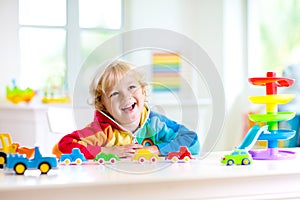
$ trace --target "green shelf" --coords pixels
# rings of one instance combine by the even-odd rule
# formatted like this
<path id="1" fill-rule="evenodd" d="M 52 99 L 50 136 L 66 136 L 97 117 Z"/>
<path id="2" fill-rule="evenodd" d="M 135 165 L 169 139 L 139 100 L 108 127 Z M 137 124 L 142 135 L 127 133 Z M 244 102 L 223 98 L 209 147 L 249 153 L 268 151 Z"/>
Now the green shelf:
<path id="1" fill-rule="evenodd" d="M 276 112 L 278 113 L 270 114 L 250 114 L 249 117 L 250 120 L 256 122 L 275 122 L 286 121 L 292 119 L 295 115 L 295 113 L 293 112 Z"/>

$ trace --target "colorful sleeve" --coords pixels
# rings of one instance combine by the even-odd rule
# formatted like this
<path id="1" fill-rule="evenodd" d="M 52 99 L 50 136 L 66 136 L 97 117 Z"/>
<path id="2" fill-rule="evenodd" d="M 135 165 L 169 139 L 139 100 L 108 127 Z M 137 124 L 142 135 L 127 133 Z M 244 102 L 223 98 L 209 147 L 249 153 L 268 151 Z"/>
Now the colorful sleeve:
<path id="1" fill-rule="evenodd" d="M 80 150 L 84 155 L 87 159 L 93 159 L 101 150 L 101 146 L 88 144 L 89 143 L 84 142 L 83 138 L 81 138 L 82 136 L 82 132 L 89 131 L 91 131 L 89 127 L 86 127 L 86 128 L 76 131 L 73 132 L 64 136 L 59 142 L 58 145 L 58 149 L 59 149 L 61 153 L 71 153 L 73 148 L 79 148 Z"/>
<path id="2" fill-rule="evenodd" d="M 93 159 L 101 150 L 101 146 L 105 146 L 114 136 L 114 134 L 109 124 L 105 123 L 99 124 L 98 122 L 94 121 L 89 125 L 81 130 L 77 130 L 71 133 L 66 135 L 59 141 L 58 146 L 58 150 L 62 153 L 71 153 L 72 149 L 75 148 L 79 148 L 84 155 L 87 159 Z"/>
<path id="3" fill-rule="evenodd" d="M 199 142 L 197 133 L 188 129 L 183 125 L 177 123 L 177 122 L 173 121 L 162 115 L 155 113 L 152 117 L 152 122 L 155 127 L 157 133 L 156 137 L 157 141 L 159 141 L 157 145 L 162 155 L 166 155 L 170 152 L 179 151 L 180 146 L 186 146 L 193 155 L 195 155 L 199 153 L 200 149 L 200 144 Z"/>
<path id="4" fill-rule="evenodd" d="M 84 128 L 73 132 L 64 136 L 59 142 L 57 146 L 55 155 L 59 158 L 61 153 L 71 153 L 73 148 L 79 148 L 84 155 L 88 159 L 93 159 L 101 151 L 101 147 L 114 146 L 116 145 L 119 146 L 127 144 L 131 144 L 132 140 L 131 134 L 122 131 L 112 127 L 111 124 L 104 122 L 100 123 L 95 119 L 91 124 Z"/>

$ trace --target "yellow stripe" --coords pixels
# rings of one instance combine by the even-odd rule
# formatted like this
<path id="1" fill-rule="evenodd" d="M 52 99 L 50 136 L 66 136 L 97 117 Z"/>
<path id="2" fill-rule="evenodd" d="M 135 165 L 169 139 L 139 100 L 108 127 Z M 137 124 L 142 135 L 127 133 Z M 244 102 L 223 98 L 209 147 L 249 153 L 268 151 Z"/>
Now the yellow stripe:
<path id="1" fill-rule="evenodd" d="M 144 105 L 143 111 L 141 115 L 140 126 L 143 125 L 147 118 L 148 114 L 148 108 L 145 106 Z"/>

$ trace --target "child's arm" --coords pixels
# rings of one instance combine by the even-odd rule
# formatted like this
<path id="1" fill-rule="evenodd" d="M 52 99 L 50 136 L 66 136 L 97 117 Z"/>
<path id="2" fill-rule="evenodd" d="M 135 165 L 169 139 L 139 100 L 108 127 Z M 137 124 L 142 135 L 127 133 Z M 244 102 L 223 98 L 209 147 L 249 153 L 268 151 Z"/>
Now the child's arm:
<path id="1" fill-rule="evenodd" d="M 143 145 L 137 144 L 126 144 L 128 145 L 121 146 L 103 147 L 102 146 L 101 151 L 105 153 L 109 153 L 114 154 L 120 157 L 121 158 L 126 158 L 133 157 L 136 151 L 143 148 Z"/>
<path id="2" fill-rule="evenodd" d="M 97 145 L 90 145 L 85 142 L 82 141 L 80 137 L 80 133 L 79 131 L 75 131 L 70 134 L 65 135 L 59 142 L 58 145 L 58 149 L 63 153 L 71 153 L 73 148 L 79 148 L 80 150 L 84 155 L 87 159 L 92 159 L 101 151 L 101 147 Z"/>
<path id="3" fill-rule="evenodd" d="M 200 150 L 200 143 L 199 143 L 197 134 L 194 132 L 189 130 L 185 127 L 181 125 L 180 124 L 180 128 L 176 131 L 169 131 L 160 133 L 160 136 L 162 136 L 162 143 L 158 144 L 157 145 L 162 155 L 166 155 L 170 152 L 177 151 L 179 150 L 180 146 L 186 146 L 193 155 L 198 154 Z"/>
<path id="4" fill-rule="evenodd" d="M 199 142 L 197 133 L 188 129 L 183 125 L 179 124 L 174 121 L 173 121 L 162 115 L 157 114 L 158 118 L 159 118 L 159 122 L 157 122 L 157 141 L 161 141 L 156 145 L 159 149 L 161 155 L 166 155 L 170 152 L 177 151 L 179 150 L 180 146 L 186 146 L 193 155 L 198 154 L 200 151 L 200 144 Z"/>
<path id="5" fill-rule="evenodd" d="M 110 130 L 113 130 L 110 128 L 104 129 L 110 125 L 108 124 L 103 124 L 99 123 L 96 119 L 93 122 L 84 128 L 80 130 L 77 130 L 73 132 L 62 137 L 57 146 L 60 153 L 71 153 L 72 149 L 75 148 L 79 148 L 84 155 L 87 159 L 93 159 L 101 150 L 101 146 L 103 146 L 112 138 L 114 133 Z"/>
<path id="6" fill-rule="evenodd" d="M 59 158 L 61 153 L 71 153 L 73 148 L 79 148 L 84 155 L 88 159 L 92 159 L 101 151 L 108 153 L 112 153 L 117 155 L 120 157 L 128 157 L 132 156 L 135 152 L 135 150 L 142 148 L 144 146 L 137 144 L 132 144 L 132 135 L 129 133 L 121 131 L 117 129 L 112 128 L 110 124 L 106 123 L 99 123 L 94 121 L 94 122 L 84 128 L 80 130 L 75 131 L 70 134 L 65 135 L 58 143 L 58 148 L 55 153 Z"/>

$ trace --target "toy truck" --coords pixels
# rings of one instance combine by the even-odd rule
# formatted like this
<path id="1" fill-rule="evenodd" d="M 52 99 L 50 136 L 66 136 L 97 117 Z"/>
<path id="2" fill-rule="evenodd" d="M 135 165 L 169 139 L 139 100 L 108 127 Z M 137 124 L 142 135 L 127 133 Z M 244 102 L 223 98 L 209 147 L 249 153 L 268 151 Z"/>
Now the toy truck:
<path id="1" fill-rule="evenodd" d="M 174 163 L 179 161 L 182 160 L 185 162 L 189 162 L 192 159 L 191 154 L 186 146 L 181 146 L 179 152 L 169 152 L 168 157 L 167 155 L 166 160 L 172 160 Z"/>
<path id="2" fill-rule="evenodd" d="M 25 155 L 17 154 L 8 154 L 6 168 L 9 169 L 13 169 L 17 175 L 22 175 L 25 173 L 26 169 L 39 169 L 41 172 L 41 174 L 46 174 L 51 170 L 49 169 L 56 168 L 57 166 L 57 161 L 56 157 L 44 157 L 42 156 L 38 147 L 34 147 L 34 156 L 32 159 L 28 159 Z"/>
<path id="3" fill-rule="evenodd" d="M 31 157 L 32 157 L 34 150 L 33 148 L 19 147 L 19 144 L 17 143 L 12 143 L 12 141 L 11 137 L 9 133 L 0 133 L 0 168 L 3 168 L 6 162 L 7 158 L 7 154 L 13 154 L 17 153 L 21 154 L 25 154 L 28 159 Z"/>

